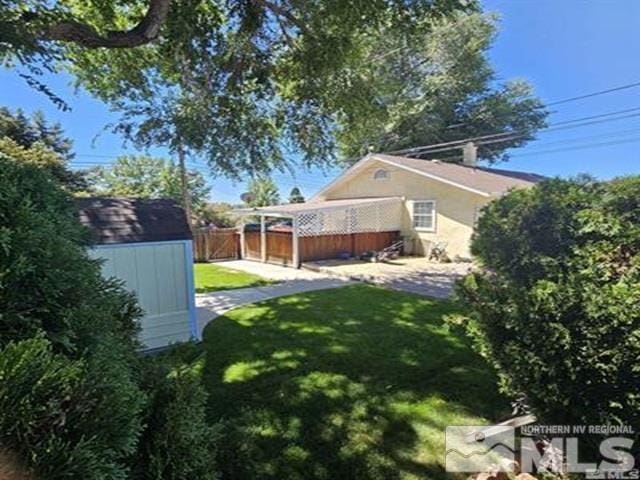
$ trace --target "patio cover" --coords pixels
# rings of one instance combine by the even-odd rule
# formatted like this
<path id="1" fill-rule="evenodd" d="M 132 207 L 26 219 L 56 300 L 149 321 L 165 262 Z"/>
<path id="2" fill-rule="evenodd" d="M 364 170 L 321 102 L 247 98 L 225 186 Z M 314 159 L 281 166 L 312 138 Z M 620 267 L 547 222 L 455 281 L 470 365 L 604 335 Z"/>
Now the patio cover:
<path id="1" fill-rule="evenodd" d="M 260 216 L 264 221 L 264 217 L 281 217 L 293 219 L 293 228 L 296 236 L 310 236 L 367 232 L 375 232 L 400 230 L 402 215 L 402 197 L 370 197 L 320 201 L 305 203 L 269 206 L 234 210 L 235 214 L 243 217 L 250 216 Z"/>

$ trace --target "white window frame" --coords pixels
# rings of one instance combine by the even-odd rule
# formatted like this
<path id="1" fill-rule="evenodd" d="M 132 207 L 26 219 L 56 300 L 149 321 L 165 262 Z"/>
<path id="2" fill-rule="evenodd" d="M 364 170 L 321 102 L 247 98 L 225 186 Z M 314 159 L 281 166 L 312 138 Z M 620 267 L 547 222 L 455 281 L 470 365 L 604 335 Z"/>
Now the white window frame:
<path id="1" fill-rule="evenodd" d="M 413 200 L 411 204 L 411 216 L 412 226 L 416 231 L 429 232 L 434 233 L 437 229 L 437 204 L 436 200 L 430 199 L 421 199 L 417 200 Z M 432 227 L 422 227 L 416 226 L 415 220 L 417 216 L 430 216 L 426 214 L 420 214 L 416 215 L 415 211 L 416 205 L 420 203 L 432 203 Z"/>
<path id="2" fill-rule="evenodd" d="M 384 168 L 378 168 L 374 171 L 373 176 L 373 180 L 376 181 L 386 181 L 390 179 L 390 171 Z M 378 177 L 379 172 L 384 172 L 384 176 Z"/>

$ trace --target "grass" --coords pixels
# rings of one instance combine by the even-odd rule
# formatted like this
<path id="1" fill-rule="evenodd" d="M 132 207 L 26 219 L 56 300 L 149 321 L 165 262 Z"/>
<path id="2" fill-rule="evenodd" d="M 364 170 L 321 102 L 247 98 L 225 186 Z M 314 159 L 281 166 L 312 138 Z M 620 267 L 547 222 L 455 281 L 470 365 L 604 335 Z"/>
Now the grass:
<path id="1" fill-rule="evenodd" d="M 443 316 L 457 311 L 454 304 L 363 285 L 294 295 L 239 308 L 212 322 L 205 331 L 202 376 L 210 394 L 208 412 L 212 421 L 226 420 L 225 438 L 221 446 L 221 464 L 225 479 L 405 479 L 450 478 L 444 471 L 444 430 L 447 425 L 471 425 L 495 419 L 507 412 L 506 403 L 497 393 L 496 378 L 486 364 L 471 351 L 466 341 L 450 331 L 443 321 Z"/>
<path id="2" fill-rule="evenodd" d="M 197 293 L 206 293 L 216 291 L 261 286 L 275 283 L 256 275 L 223 267 L 215 264 L 203 263 L 194 263 L 195 288 Z"/>

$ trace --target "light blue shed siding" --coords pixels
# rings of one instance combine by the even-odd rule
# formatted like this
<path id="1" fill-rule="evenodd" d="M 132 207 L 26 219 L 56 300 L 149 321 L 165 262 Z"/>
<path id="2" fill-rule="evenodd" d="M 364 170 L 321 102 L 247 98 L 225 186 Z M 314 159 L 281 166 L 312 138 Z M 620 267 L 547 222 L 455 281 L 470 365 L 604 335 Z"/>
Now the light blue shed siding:
<path id="1" fill-rule="evenodd" d="M 147 348 L 151 349 L 165 346 L 171 343 L 190 340 L 193 330 L 191 323 L 195 318 L 193 303 L 193 286 L 190 241 L 173 242 L 121 244 L 117 245 L 101 245 L 91 251 L 91 257 L 104 259 L 102 268 L 104 277 L 115 277 L 124 281 L 127 289 L 135 293 L 144 312 L 144 316 L 141 320 L 141 340 Z"/>

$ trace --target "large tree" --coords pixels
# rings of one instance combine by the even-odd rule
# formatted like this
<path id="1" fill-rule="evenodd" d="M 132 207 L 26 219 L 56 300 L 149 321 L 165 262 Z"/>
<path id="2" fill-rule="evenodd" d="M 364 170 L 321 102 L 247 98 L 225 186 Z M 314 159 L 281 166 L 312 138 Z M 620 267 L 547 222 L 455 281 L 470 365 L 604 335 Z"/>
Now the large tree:
<path id="1" fill-rule="evenodd" d="M 541 125 L 545 114 L 523 83 L 492 88 L 494 77 L 485 55 L 493 33 L 492 21 L 475 13 L 480 9 L 474 1 L 442 0 L 359 0 L 347 2 L 340 0 L 255 0 L 220 2 L 199 0 L 108 2 L 97 0 L 61 0 L 46 8 L 27 0 L 2 0 L 7 6 L 4 16 L 21 19 L 7 45 L 15 46 L 3 53 L 30 67 L 42 57 L 73 72 L 80 84 L 123 114 L 115 129 L 140 146 L 164 145 L 182 162 L 191 153 L 207 159 L 214 173 L 239 177 L 285 167 L 292 151 L 307 165 L 331 163 L 338 149 L 344 159 L 367 152 L 458 139 L 465 136 L 508 130 L 522 135 L 510 143 L 500 143 L 479 152 L 487 158 L 497 158 L 506 146 L 522 144 Z"/>
<path id="2" fill-rule="evenodd" d="M 246 203 L 252 207 L 258 207 L 274 205 L 278 204 L 280 201 L 280 197 L 278 188 L 275 182 L 269 177 L 262 176 L 252 179 L 248 184 L 248 194 Z"/>
<path id="3" fill-rule="evenodd" d="M 20 108 L 14 112 L 1 106 L 0 111 L 0 153 L 21 162 L 32 164 L 49 171 L 65 188 L 75 191 L 85 188 L 86 183 L 82 175 L 69 169 L 68 162 L 73 158 L 72 143 L 70 139 L 66 137 L 59 123 L 49 123 L 41 112 L 37 111 L 29 118 Z"/>
<path id="4" fill-rule="evenodd" d="M 65 161 L 71 160 L 74 156 L 72 151 L 73 143 L 65 134 L 60 124 L 48 122 L 41 111 L 36 111 L 29 117 L 20 109 L 13 111 L 5 107 L 0 107 L 0 137 L 8 137 L 21 146 L 28 149 L 39 143 L 55 153 Z"/>
<path id="5" fill-rule="evenodd" d="M 172 198 L 178 201 L 182 201 L 180 175 L 175 164 L 168 160 L 141 155 L 141 156 L 126 155 L 118 157 L 114 164 L 110 168 L 100 167 L 94 169 L 89 177 L 92 183 L 91 188 L 95 193 L 106 195 L 145 198 Z M 203 176 L 199 171 L 187 171 L 189 200 L 195 214 L 199 214 L 205 205 L 210 190 Z"/>
<path id="6" fill-rule="evenodd" d="M 478 155 L 485 160 L 493 161 L 503 158 L 504 150 L 522 145 L 533 138 L 536 131 L 544 126 L 547 113 L 542 104 L 533 94 L 530 86 L 523 79 L 499 83 L 488 58 L 488 51 L 496 34 L 497 20 L 494 15 L 457 13 L 446 17 L 421 19 L 409 30 L 399 32 L 388 26 L 379 35 L 371 36 L 364 42 L 371 61 L 359 68 L 361 83 L 349 96 L 333 96 L 329 99 L 337 106 L 354 104 L 343 111 L 337 136 L 344 158 L 358 158 L 371 151 L 391 151 L 412 149 L 409 153 L 416 156 L 460 159 L 462 143 L 431 150 L 412 150 L 420 146 L 448 143 L 471 138 L 489 137 L 479 141 Z M 490 137 L 498 132 L 508 135 Z"/>

